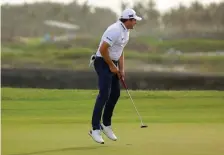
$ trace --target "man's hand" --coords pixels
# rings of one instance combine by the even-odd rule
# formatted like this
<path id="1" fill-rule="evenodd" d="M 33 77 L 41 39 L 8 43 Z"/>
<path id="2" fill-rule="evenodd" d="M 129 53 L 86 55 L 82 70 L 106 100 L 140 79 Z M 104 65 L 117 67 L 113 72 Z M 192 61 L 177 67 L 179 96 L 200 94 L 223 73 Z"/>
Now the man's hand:
<path id="1" fill-rule="evenodd" d="M 122 76 L 120 72 L 116 66 L 114 65 L 112 65 L 109 67 L 111 72 L 118 76 L 119 80 L 120 78 L 121 80 Z"/>
<path id="2" fill-rule="evenodd" d="M 117 67 L 113 65 L 112 65 L 109 67 L 111 72 L 115 74 L 117 74 L 119 71 Z"/>

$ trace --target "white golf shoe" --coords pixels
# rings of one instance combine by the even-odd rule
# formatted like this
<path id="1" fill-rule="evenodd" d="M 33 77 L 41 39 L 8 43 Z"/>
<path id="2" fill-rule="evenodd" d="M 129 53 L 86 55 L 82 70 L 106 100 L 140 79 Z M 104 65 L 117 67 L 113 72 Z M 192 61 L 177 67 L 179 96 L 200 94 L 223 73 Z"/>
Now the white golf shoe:
<path id="1" fill-rule="evenodd" d="M 112 126 L 106 126 L 103 124 L 101 124 L 101 129 L 104 134 L 110 139 L 114 141 L 118 140 L 117 139 L 117 138 L 114 133 L 111 127 Z"/>
<path id="2" fill-rule="evenodd" d="M 102 131 L 98 130 L 90 130 L 89 134 L 93 139 L 93 140 L 97 142 L 97 143 L 104 144 L 104 141 L 102 137 L 100 132 Z"/>

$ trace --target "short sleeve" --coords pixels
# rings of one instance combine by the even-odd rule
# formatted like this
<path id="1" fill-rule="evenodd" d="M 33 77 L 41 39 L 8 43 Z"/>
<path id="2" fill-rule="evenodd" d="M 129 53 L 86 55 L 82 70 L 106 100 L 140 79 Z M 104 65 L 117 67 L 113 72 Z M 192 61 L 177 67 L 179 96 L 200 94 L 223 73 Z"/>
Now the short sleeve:
<path id="1" fill-rule="evenodd" d="M 103 41 L 107 42 L 111 47 L 119 37 L 120 33 L 118 29 L 109 29 L 111 30 L 107 30 L 104 35 L 103 37 Z"/>

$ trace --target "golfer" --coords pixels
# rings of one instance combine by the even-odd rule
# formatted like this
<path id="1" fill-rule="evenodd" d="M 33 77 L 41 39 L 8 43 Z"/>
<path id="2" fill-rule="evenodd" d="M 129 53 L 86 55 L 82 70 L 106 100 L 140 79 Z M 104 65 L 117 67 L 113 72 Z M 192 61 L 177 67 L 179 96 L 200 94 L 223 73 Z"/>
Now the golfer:
<path id="1" fill-rule="evenodd" d="M 111 120 L 115 106 L 120 96 L 120 86 L 119 79 L 125 77 L 124 70 L 124 55 L 123 50 L 129 40 L 129 29 L 133 29 L 137 21 L 143 20 L 142 18 L 137 16 L 135 11 L 132 9 L 125 9 L 122 13 L 120 19 L 115 23 L 114 23 L 107 28 L 103 35 L 98 49 L 95 55 L 91 57 L 96 72 L 98 76 L 98 81 L 99 93 L 96 99 L 95 105 L 93 110 L 92 119 L 92 128 L 89 133 L 93 140 L 104 145 L 104 141 L 101 135 L 101 131 L 110 139 L 116 141 L 117 139 L 112 129 L 111 124 L 112 126 Z M 102 118 L 102 124 L 101 121 L 101 116 Z"/>

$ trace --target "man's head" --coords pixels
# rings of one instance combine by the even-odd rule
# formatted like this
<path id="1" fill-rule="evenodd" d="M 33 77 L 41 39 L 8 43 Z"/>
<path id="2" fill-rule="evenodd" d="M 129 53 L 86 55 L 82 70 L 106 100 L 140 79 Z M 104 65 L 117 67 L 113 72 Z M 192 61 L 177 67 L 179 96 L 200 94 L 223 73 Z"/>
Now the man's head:
<path id="1" fill-rule="evenodd" d="M 133 29 L 135 25 L 137 22 L 137 21 L 141 21 L 142 19 L 141 17 L 137 16 L 135 11 L 132 9 L 125 9 L 122 13 L 120 17 L 120 21 L 123 22 L 127 29 Z"/>

